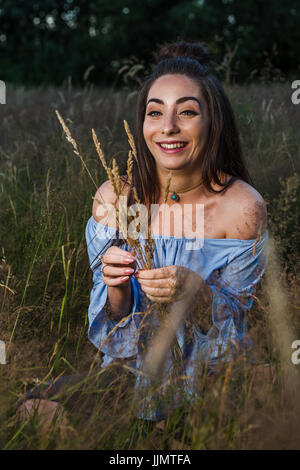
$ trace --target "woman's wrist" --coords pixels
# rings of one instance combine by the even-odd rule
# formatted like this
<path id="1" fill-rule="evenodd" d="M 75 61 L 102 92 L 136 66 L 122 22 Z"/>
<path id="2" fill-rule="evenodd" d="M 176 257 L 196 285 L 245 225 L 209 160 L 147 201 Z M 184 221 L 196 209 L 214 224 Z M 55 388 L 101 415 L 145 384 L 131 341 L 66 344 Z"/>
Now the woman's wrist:
<path id="1" fill-rule="evenodd" d="M 107 313 L 111 320 L 116 321 L 120 320 L 125 316 L 129 314 L 132 308 L 132 292 L 130 280 L 126 284 L 119 286 L 111 287 L 113 286 L 108 286 L 107 303 L 106 301 L 105 309 Z"/>

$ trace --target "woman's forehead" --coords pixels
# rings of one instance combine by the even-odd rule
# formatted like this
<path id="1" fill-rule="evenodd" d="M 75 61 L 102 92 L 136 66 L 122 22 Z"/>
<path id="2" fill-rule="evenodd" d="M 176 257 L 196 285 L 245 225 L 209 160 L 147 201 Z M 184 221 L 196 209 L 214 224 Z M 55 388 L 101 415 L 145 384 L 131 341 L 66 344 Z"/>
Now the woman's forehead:
<path id="1" fill-rule="evenodd" d="M 157 98 L 163 100 L 166 98 L 189 96 L 201 97 L 201 90 L 199 84 L 195 81 L 185 75 L 181 74 L 168 74 L 160 77 L 153 83 L 148 93 L 147 101 L 152 98 Z"/>

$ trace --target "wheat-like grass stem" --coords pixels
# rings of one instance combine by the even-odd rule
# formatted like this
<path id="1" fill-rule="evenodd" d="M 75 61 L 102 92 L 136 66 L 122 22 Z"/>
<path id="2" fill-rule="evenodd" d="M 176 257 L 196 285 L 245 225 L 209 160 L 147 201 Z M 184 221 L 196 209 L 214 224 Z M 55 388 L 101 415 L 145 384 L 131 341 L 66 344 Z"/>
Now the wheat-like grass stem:
<path id="1" fill-rule="evenodd" d="M 91 180 L 96 188 L 97 188 L 97 186 L 91 174 L 82 157 L 78 149 L 77 143 L 76 142 L 72 136 L 70 131 L 65 122 L 58 111 L 59 110 L 55 110 L 57 117 L 61 124 L 66 135 L 67 140 L 71 143 L 74 149 L 74 153 L 79 157 Z"/>
<path id="2" fill-rule="evenodd" d="M 172 171 L 170 171 L 167 179 L 167 182 L 164 195 L 164 203 L 166 203 L 168 197 L 169 191 L 172 175 Z"/>
<path id="3" fill-rule="evenodd" d="M 124 126 L 128 137 L 128 141 L 132 150 L 133 155 L 137 162 L 137 153 L 135 144 L 134 139 L 129 126 L 128 122 L 125 119 L 124 122 Z"/>

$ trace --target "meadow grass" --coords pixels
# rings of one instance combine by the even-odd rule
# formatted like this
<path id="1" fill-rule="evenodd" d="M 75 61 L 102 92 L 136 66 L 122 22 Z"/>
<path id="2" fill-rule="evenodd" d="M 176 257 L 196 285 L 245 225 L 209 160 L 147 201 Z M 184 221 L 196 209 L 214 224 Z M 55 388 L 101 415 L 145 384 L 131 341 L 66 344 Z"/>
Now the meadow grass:
<path id="1" fill-rule="evenodd" d="M 90 129 L 94 128 L 108 163 L 112 165 L 114 157 L 122 175 L 126 170 L 128 143 L 123 124 L 124 118 L 133 126 L 136 94 L 122 90 L 86 88 L 8 89 L 7 105 L 1 107 L 0 168 L 0 316 L 0 339 L 6 342 L 7 365 L 0 365 L 0 449 L 163 449 L 182 448 L 203 449 L 300 448 L 299 409 L 295 392 L 300 383 L 299 366 L 291 364 L 291 341 L 300 338 L 300 269 L 300 134 L 299 121 L 300 107 L 293 105 L 290 99 L 290 83 L 267 85 L 231 86 L 226 89 L 234 108 L 246 158 L 255 186 L 268 203 L 269 228 L 273 241 L 269 267 L 256 295 L 256 300 L 247 320 L 261 367 L 250 367 L 243 357 L 224 365 L 216 377 L 201 378 L 199 397 L 195 403 L 183 402 L 167 421 L 156 427 L 137 421 L 133 411 L 134 403 L 125 367 L 123 377 L 105 376 L 98 388 L 88 376 L 83 403 L 91 394 L 95 397 L 92 410 L 88 416 L 78 406 L 68 413 L 68 421 L 55 419 L 50 431 L 43 430 L 36 418 L 21 423 L 16 421 L 14 405 L 26 388 L 56 378 L 61 374 L 70 374 L 100 367 L 102 358 L 87 338 L 87 313 L 92 282 L 84 235 L 86 223 L 90 216 L 95 187 L 86 170 L 86 165 L 98 187 L 107 178 L 105 170 L 99 161 Z M 75 139 L 85 164 L 73 152 L 55 115 L 56 108 L 60 112 Z"/>

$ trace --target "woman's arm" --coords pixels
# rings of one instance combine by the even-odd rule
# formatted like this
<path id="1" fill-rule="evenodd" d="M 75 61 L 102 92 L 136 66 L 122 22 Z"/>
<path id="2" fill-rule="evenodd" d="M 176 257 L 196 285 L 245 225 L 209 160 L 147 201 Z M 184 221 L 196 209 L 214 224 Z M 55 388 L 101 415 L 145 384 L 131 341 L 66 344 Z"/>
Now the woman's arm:
<path id="1" fill-rule="evenodd" d="M 129 252 L 111 244 L 117 236 L 115 228 L 100 217 L 100 211 L 91 216 L 87 224 L 85 233 L 90 266 L 93 273 L 93 286 L 90 293 L 90 302 L 88 310 L 89 327 L 88 336 L 91 342 L 106 355 L 105 362 L 113 358 L 124 358 L 131 357 L 137 354 L 137 343 L 139 337 L 137 333 L 137 322 L 134 313 L 140 311 L 138 283 L 133 276 L 127 275 L 127 279 L 122 284 L 123 289 L 116 289 L 117 284 L 121 284 L 120 279 L 125 277 L 123 270 L 130 268 L 130 263 L 120 263 L 120 253 L 127 257 Z M 119 250 L 115 266 L 103 265 L 103 260 L 107 262 L 107 252 Z M 105 306 L 109 305 L 107 301 L 109 295 L 114 308 L 114 313 L 108 316 Z M 130 302 L 132 297 L 132 307 L 129 313 L 125 300 L 128 298 Z M 111 269 L 119 270 L 113 279 L 111 275 Z M 129 277 L 131 277 L 129 286 L 125 287 Z M 120 313 L 125 316 L 120 322 Z M 101 197 L 96 196 L 101 202 Z M 109 278 L 108 283 L 105 277 Z"/>
<path id="2" fill-rule="evenodd" d="M 132 309 L 132 297 L 131 284 L 129 281 L 126 286 L 112 287 L 108 286 L 108 296 L 107 301 L 105 307 L 104 307 L 109 317 L 113 321 L 120 321 L 123 317 L 128 315 Z"/>
<path id="3" fill-rule="evenodd" d="M 221 216 L 224 223 L 226 238 L 248 240 L 255 239 L 263 234 L 267 228 L 267 213 L 266 204 L 262 197 L 253 187 L 242 181 L 237 181 L 233 186 L 222 206 L 222 212 Z"/>
<path id="4" fill-rule="evenodd" d="M 132 308 L 132 295 L 130 277 L 134 273 L 133 264 L 135 260 L 130 253 L 115 246 L 111 246 L 102 257 L 102 278 L 104 283 L 108 286 L 107 301 L 104 308 L 107 314 L 112 321 L 118 321 L 129 314 Z M 106 181 L 97 191 L 94 200 L 92 212 L 94 219 L 104 225 L 114 225 L 114 218 L 113 211 L 108 210 L 103 214 L 102 204 L 108 205 L 112 205 L 112 210 L 116 202 L 116 197 L 110 181 Z"/>

